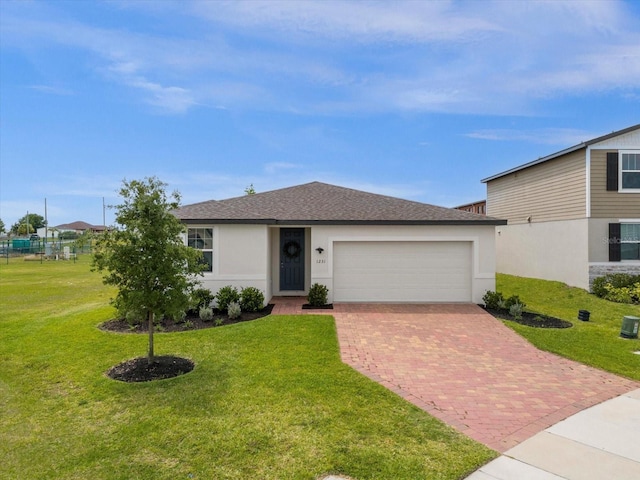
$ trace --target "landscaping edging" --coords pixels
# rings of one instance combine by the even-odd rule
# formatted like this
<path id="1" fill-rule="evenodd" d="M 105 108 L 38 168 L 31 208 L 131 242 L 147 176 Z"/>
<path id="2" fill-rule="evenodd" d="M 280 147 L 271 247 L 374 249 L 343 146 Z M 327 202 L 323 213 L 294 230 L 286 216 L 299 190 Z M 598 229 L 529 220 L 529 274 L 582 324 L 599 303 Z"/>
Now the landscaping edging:
<path id="1" fill-rule="evenodd" d="M 230 319 L 226 313 L 220 312 L 214 310 L 214 315 L 212 320 L 206 321 L 200 319 L 198 315 L 187 315 L 183 320 L 177 321 L 170 319 L 164 318 L 155 324 L 155 333 L 165 333 L 187 331 L 211 328 L 254 320 L 270 315 L 275 305 L 269 304 L 261 310 L 256 312 L 242 312 L 239 318 L 234 319 Z M 105 331 L 124 333 L 148 333 L 148 326 L 146 321 L 136 324 L 130 324 L 126 319 L 120 318 L 105 321 L 97 327 Z"/>

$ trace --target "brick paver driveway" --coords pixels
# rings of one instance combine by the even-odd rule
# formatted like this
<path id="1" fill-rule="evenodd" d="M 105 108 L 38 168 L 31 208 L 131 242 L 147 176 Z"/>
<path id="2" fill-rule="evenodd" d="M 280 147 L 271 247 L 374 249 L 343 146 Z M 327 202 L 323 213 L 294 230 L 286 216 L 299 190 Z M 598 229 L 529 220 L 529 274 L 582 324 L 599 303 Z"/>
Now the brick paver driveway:
<path id="1" fill-rule="evenodd" d="M 333 311 L 324 311 L 335 316 L 342 358 L 344 362 L 474 439 L 502 452 L 580 410 L 640 387 L 638 383 L 539 350 L 476 305 L 367 305 L 337 304 Z"/>

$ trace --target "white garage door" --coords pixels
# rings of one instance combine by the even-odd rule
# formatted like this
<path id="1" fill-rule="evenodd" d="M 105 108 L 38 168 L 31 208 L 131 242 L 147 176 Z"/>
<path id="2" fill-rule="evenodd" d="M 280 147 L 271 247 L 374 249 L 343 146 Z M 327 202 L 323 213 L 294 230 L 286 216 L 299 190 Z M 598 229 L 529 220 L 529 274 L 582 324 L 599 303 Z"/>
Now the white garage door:
<path id="1" fill-rule="evenodd" d="M 334 274 L 334 300 L 347 302 L 471 302 L 471 277 L 472 267 L 471 242 L 439 242 L 334 242 L 333 264 Z"/>

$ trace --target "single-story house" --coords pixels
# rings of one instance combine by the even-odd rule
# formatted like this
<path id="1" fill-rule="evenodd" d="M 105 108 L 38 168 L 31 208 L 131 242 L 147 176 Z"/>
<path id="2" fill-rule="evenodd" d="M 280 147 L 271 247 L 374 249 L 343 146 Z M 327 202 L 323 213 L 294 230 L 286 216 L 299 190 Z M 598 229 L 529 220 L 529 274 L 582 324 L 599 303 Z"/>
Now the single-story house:
<path id="1" fill-rule="evenodd" d="M 106 229 L 106 227 L 101 225 L 93 225 L 83 221 L 77 221 L 67 224 L 62 224 L 52 227 L 42 227 L 37 230 L 37 235 L 44 239 L 46 235 L 49 238 L 58 238 L 59 235 L 63 233 L 74 233 L 80 235 L 87 231 L 94 233 L 103 233 Z"/>
<path id="2" fill-rule="evenodd" d="M 176 210 L 175 215 L 189 227 L 185 240 L 188 245 L 202 250 L 208 267 L 203 279 L 204 286 L 215 292 L 225 285 L 241 287 L 253 286 L 263 291 L 266 299 L 276 296 L 305 296 L 313 283 L 321 283 L 329 288 L 329 302 L 480 302 L 485 291 L 495 289 L 495 228 L 505 221 L 485 216 L 317 182 L 307 184 L 218 201 L 212 200 L 184 206 Z"/>
<path id="3" fill-rule="evenodd" d="M 487 187 L 487 214 L 508 220 L 508 225 L 497 228 L 497 272 L 529 277 L 559 281 L 588 290 L 593 279 L 608 273 L 640 274 L 640 124 L 595 138 L 484 179 Z"/>

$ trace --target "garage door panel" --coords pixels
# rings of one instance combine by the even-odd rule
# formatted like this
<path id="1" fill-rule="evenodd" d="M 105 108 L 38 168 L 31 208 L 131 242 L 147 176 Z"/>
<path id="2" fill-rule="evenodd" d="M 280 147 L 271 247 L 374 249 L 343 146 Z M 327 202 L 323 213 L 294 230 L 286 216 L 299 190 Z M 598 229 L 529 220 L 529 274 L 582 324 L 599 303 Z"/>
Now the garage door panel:
<path id="1" fill-rule="evenodd" d="M 339 301 L 453 302 L 458 301 L 471 301 L 471 242 L 335 242 L 334 247 L 334 300 Z"/>

